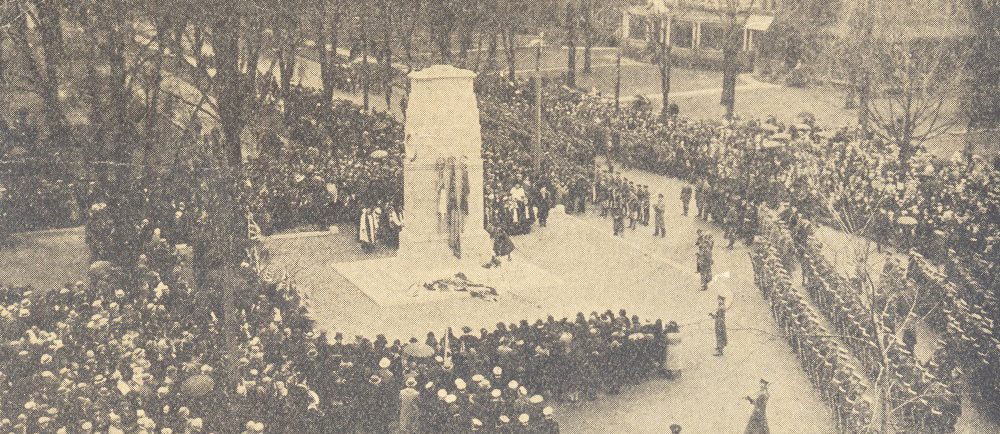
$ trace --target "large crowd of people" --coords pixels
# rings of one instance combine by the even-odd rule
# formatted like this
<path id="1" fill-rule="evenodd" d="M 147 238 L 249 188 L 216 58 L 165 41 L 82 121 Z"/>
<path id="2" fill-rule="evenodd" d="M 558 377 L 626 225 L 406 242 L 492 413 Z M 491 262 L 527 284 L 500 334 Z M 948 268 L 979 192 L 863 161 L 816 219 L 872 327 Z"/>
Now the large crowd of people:
<path id="1" fill-rule="evenodd" d="M 559 432 L 549 401 L 593 398 L 599 393 L 615 393 L 677 364 L 668 362 L 668 335 L 678 332 L 676 324 L 644 321 L 622 310 L 512 324 L 474 331 L 470 328 L 403 342 L 379 335 L 372 339 L 315 332 L 301 295 L 287 281 L 272 281 L 245 263 L 238 277 L 248 282 L 248 293 L 236 300 L 235 310 L 227 310 L 212 287 L 196 290 L 184 282 L 173 244 L 162 238 L 159 228 L 142 225 L 126 237 L 147 240 L 125 253 L 103 256 L 113 246 L 95 246 L 89 280 L 46 291 L 0 287 L 4 366 L 0 372 L 0 429 L 16 432 L 198 433 L 203 432 L 389 432 L 394 429 L 415 433 L 507 432 L 548 434 Z M 95 206 L 92 221 L 103 221 L 106 208 Z M 90 242 L 123 235 L 95 233 Z M 132 254 L 136 259 L 114 263 Z M 172 264 L 169 270 L 154 265 Z"/>
<path id="2" fill-rule="evenodd" d="M 517 387 L 511 393 L 490 378 L 554 398 L 576 399 L 601 390 L 613 392 L 646 376 L 664 358 L 664 327 L 609 312 L 449 337 L 448 349 L 440 340 L 425 342 L 446 360 L 412 365 L 404 353 L 410 344 L 390 344 L 383 339 L 329 342 L 314 335 L 292 289 L 260 282 L 260 297 L 243 306 L 246 361 L 233 370 L 221 360 L 221 310 L 207 315 L 191 306 L 203 301 L 182 282 L 172 242 L 190 242 L 205 213 L 199 200 L 211 186 L 204 179 L 212 164 L 204 159 L 179 161 L 167 170 L 139 173 L 127 164 L 95 163 L 85 171 L 72 169 L 60 156 L 13 158 L 7 155 L 0 184 L 0 242 L 9 232 L 86 223 L 89 248 L 99 264 L 92 282 L 34 295 L 26 288 L 4 288 L 4 332 L 17 344 L 6 350 L 15 362 L 3 377 L 9 397 L 37 381 L 47 385 L 3 413 L 19 415 L 0 423 L 40 432 L 69 420 L 90 422 L 81 432 L 142 429 L 153 420 L 159 428 L 193 432 L 238 423 L 251 433 L 261 424 L 305 431 L 317 425 L 344 423 L 345 431 L 382 429 L 401 410 L 370 405 L 409 388 L 426 398 L 428 384 L 445 398 L 418 405 L 424 431 L 450 426 L 503 432 L 550 425 L 541 409 Z M 863 378 L 883 366 L 911 387 L 897 397 L 904 402 L 938 389 L 948 398 L 908 404 L 908 424 L 945 430 L 954 425 L 955 405 L 947 384 L 955 364 L 936 357 L 933 366 L 920 366 L 904 342 L 892 345 L 889 367 L 860 347 L 807 336 L 825 333 L 816 313 L 786 281 L 789 267 L 801 264 L 807 290 L 839 333 L 870 338 L 882 333 L 857 315 L 856 289 L 822 263 L 807 222 L 821 223 L 873 239 L 879 245 L 916 250 L 914 257 L 948 262 L 948 274 L 939 277 L 923 259 L 911 259 L 910 275 L 921 284 L 936 288 L 950 309 L 935 320 L 949 348 L 963 348 L 979 378 L 988 378 L 1000 363 L 996 337 L 1000 316 L 994 296 L 997 246 L 1000 171 L 980 157 L 937 159 L 920 150 L 902 166 L 895 146 L 849 129 L 824 130 L 811 119 L 787 127 L 776 121 L 698 121 L 676 116 L 661 118 L 641 105 L 617 110 L 611 101 L 548 82 L 544 86 L 543 154 L 537 162 L 532 150 L 534 89 L 523 82 L 508 82 L 485 76 L 478 83 L 484 140 L 486 224 L 512 236 L 546 224 L 548 209 L 560 204 L 573 213 L 594 207 L 613 219 L 616 236 L 652 222 L 660 237 L 661 198 L 613 170 L 598 169 L 594 157 L 604 154 L 614 163 L 679 178 L 689 183 L 682 192 L 685 213 L 692 198 L 699 218 L 722 225 L 730 246 L 739 238 L 755 246 L 754 262 L 758 283 L 815 385 L 834 403 L 841 426 L 859 428 L 872 420 L 870 389 Z M 393 236 L 376 230 L 402 221 L 402 126 L 389 115 L 365 113 L 352 103 L 325 103 L 316 92 L 295 88 L 279 97 L 287 128 L 260 136 L 240 187 L 247 210 L 266 233 L 370 220 L 369 244 Z M 758 210 L 786 202 L 795 237 L 780 237 Z M 197 400 L 182 391 L 190 378 L 216 378 L 221 387 Z M 850 348 L 864 366 L 853 368 L 843 354 Z M 231 400 L 244 406 L 222 412 L 216 403 Z M 22 132 L 4 128 L 5 136 L 30 137 L 28 126 Z M 591 374 L 568 375 L 566 366 Z M 492 380 L 485 393 L 475 387 Z"/>

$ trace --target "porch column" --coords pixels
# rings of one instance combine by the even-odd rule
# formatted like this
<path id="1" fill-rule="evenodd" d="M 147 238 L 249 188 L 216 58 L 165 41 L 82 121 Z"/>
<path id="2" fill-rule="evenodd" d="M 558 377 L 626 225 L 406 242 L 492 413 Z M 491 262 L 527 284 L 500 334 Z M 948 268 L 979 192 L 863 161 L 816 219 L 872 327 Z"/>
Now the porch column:
<path id="1" fill-rule="evenodd" d="M 701 31 L 701 22 L 693 22 L 692 29 L 692 49 L 697 49 L 700 47 Z"/>
<path id="2" fill-rule="evenodd" d="M 666 21 L 665 37 L 664 41 L 666 46 L 671 46 L 671 42 L 672 20 L 672 15 L 668 15 Z"/>
<path id="3" fill-rule="evenodd" d="M 623 11 L 622 22 L 622 32 L 623 38 L 621 42 L 623 42 L 631 37 L 630 32 L 630 13 L 627 11 Z"/>

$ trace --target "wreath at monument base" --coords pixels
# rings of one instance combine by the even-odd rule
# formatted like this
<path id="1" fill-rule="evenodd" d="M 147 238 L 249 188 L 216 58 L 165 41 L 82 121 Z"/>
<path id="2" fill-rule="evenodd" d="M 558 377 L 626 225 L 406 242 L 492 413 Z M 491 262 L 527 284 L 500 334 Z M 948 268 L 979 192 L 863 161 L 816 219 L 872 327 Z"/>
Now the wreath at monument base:
<path id="1" fill-rule="evenodd" d="M 467 293 L 472 297 L 494 302 L 499 300 L 499 293 L 497 289 L 486 285 L 469 280 L 464 273 L 460 272 L 452 276 L 423 283 L 421 286 L 425 291 L 444 292 L 463 292 Z M 417 296 L 415 292 L 412 296 Z"/>

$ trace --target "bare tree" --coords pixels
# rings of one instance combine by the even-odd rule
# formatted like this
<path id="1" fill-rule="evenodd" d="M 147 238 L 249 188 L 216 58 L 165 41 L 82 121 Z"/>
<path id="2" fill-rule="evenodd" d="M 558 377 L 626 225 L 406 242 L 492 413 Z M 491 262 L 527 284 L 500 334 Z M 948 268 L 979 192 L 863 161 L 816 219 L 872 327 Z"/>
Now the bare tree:
<path id="1" fill-rule="evenodd" d="M 899 147 L 899 162 L 904 174 L 908 172 L 910 157 L 926 142 L 947 133 L 959 123 L 958 114 L 951 105 L 955 100 L 961 80 L 961 63 L 957 45 L 941 41 L 921 41 L 897 35 L 883 39 L 876 59 L 871 59 L 876 93 L 864 102 L 864 108 L 871 120 L 871 131 Z"/>
<path id="2" fill-rule="evenodd" d="M 324 101 L 331 101 L 335 88 L 335 67 L 338 61 L 337 49 L 339 44 L 339 27 L 341 22 L 343 7 L 343 0 L 322 0 L 315 2 L 316 13 L 313 19 L 313 24 L 316 34 L 316 42 L 320 67 L 320 76 Z"/>
<path id="3" fill-rule="evenodd" d="M 666 34 L 667 30 L 665 18 L 660 16 L 653 27 L 653 32 L 651 44 L 653 49 L 653 59 L 659 72 L 660 77 L 661 99 L 662 105 L 660 114 L 662 119 L 666 119 L 669 115 L 669 98 L 671 83 L 672 55 L 672 47 L 669 41 L 669 35 Z M 620 78 L 616 77 L 616 86 L 620 86 Z M 620 73 L 620 59 L 616 64 Z"/>
<path id="4" fill-rule="evenodd" d="M 723 22 L 723 74 L 722 93 L 720 102 L 725 108 L 725 119 L 732 119 L 734 112 L 736 87 L 740 66 L 740 59 L 741 43 L 747 21 L 755 5 L 755 0 L 726 0 L 717 11 Z"/>
<path id="5" fill-rule="evenodd" d="M 12 62 L 17 60 L 24 68 L 7 68 L 7 73 L 25 72 L 16 78 L 30 85 L 25 89 L 36 92 L 41 99 L 44 107 L 43 114 L 50 143 L 63 144 L 68 137 L 67 121 L 65 117 L 64 106 L 60 99 L 59 92 L 61 81 L 61 73 L 64 50 L 62 32 L 62 2 L 57 0 L 29 0 L 21 2 L 14 2 L 11 8 L 10 22 L 5 22 L 1 29 L 10 42 L 11 46 L 19 55 L 17 59 L 10 56 Z"/>
<path id="6" fill-rule="evenodd" d="M 564 23 L 566 30 L 566 41 L 568 49 L 566 80 L 567 87 L 576 87 L 576 33 L 578 17 L 576 12 L 575 3 L 576 0 L 568 0 L 566 4 L 565 20 Z"/>

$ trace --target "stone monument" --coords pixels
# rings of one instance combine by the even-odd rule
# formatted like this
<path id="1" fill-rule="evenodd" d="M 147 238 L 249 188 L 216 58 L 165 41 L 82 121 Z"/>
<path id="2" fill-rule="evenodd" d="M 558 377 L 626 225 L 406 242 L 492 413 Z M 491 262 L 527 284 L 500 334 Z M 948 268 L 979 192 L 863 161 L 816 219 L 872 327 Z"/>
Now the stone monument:
<path id="1" fill-rule="evenodd" d="M 469 298 L 474 292 L 490 288 L 496 290 L 497 299 L 502 299 L 515 292 L 558 285 L 560 279 L 520 258 L 489 270 L 482 267 L 492 256 L 492 241 L 484 228 L 483 165 L 479 110 L 473 86 L 474 72 L 445 65 L 436 65 L 410 74 L 411 83 L 405 127 L 405 138 L 403 230 L 400 234 L 400 246 L 395 256 L 332 264 L 337 271 L 378 305 L 383 306 L 430 302 L 459 296 Z M 437 289 L 463 287 L 468 291 L 458 292 Z"/>
<path id="2" fill-rule="evenodd" d="M 450 256 L 486 261 L 490 257 L 492 249 L 489 235 L 484 228 L 483 171 L 482 144 L 480 129 L 480 115 L 473 84 L 475 73 L 448 65 L 436 65 L 409 74 L 411 86 L 405 127 L 404 198 L 404 214 L 405 228 L 400 235 L 400 247 L 396 255 L 402 258 L 425 260 L 432 264 Z M 449 188 L 463 190 L 456 202 L 464 202 L 458 223 L 448 221 Z M 456 250 L 450 243 L 450 237 L 459 237 L 460 247 Z M 449 223 L 460 225 L 451 235 Z"/>

